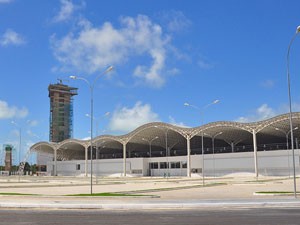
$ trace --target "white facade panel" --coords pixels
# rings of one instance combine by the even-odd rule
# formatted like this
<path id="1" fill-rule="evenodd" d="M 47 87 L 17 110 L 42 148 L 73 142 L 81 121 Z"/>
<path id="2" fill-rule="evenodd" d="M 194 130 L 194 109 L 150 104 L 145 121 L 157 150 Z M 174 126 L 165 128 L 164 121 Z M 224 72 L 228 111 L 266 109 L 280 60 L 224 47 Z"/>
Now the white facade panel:
<path id="1" fill-rule="evenodd" d="M 187 167 L 186 169 L 187 156 L 176 156 L 172 157 L 140 158 L 130 158 L 126 159 L 126 174 L 134 176 L 187 176 Z M 229 153 L 204 155 L 204 170 L 205 176 L 222 176 L 237 173 L 254 173 L 254 156 L 253 152 L 246 152 L 242 153 Z M 258 152 L 258 170 L 260 175 L 290 175 L 292 170 L 292 151 L 280 150 L 278 151 L 270 151 Z M 93 160 L 93 174 L 96 175 L 106 176 L 116 174 L 123 175 L 123 158 L 117 159 L 109 159 Z M 72 161 L 57 161 L 57 175 L 71 175 L 73 176 L 84 175 L 85 161 L 83 160 L 76 160 Z M 191 155 L 191 173 L 201 175 L 203 170 L 202 159 L 202 155 Z M 54 162 L 50 161 L 47 165 L 47 170 L 48 174 L 53 174 L 54 166 Z M 299 168 L 299 151 L 298 149 L 295 156 L 296 167 Z M 157 168 L 150 170 L 150 163 L 156 164 Z M 90 160 L 88 160 L 88 169 L 87 173 L 90 174 Z M 169 163 L 169 168 L 165 167 Z M 300 172 L 298 168 L 296 172 Z"/>

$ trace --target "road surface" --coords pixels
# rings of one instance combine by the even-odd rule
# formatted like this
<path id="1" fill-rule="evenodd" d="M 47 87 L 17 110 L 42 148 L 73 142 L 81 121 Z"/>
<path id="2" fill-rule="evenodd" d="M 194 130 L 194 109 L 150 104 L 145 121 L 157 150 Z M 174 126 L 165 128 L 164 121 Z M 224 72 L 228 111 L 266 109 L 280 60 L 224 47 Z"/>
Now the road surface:
<path id="1" fill-rule="evenodd" d="M 87 225 L 91 224 L 96 225 L 125 225 L 129 224 L 134 225 L 203 225 L 217 224 L 228 225 L 237 224 L 250 225 L 254 224 L 273 225 L 296 225 L 300 224 L 300 208 L 240 208 L 236 209 L 224 208 L 220 208 L 216 209 L 212 208 L 207 209 L 188 210 L 101 210 L 52 210 L 44 209 L 40 210 L 8 209 L 0 209 L 0 225 L 40 225 L 38 224 L 49 225 L 61 224 L 68 225 Z"/>

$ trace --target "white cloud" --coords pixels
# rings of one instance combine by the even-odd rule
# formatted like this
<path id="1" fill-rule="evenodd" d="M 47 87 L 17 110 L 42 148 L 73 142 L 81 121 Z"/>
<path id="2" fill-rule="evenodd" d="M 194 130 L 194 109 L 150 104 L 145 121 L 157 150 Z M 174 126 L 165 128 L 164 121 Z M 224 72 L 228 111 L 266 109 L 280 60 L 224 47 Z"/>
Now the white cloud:
<path id="1" fill-rule="evenodd" d="M 33 132 L 32 133 L 32 129 L 31 131 L 30 129 L 26 131 L 26 134 L 31 137 L 39 139 L 41 138 L 36 134 Z"/>
<path id="2" fill-rule="evenodd" d="M 171 75 L 176 75 L 180 73 L 180 70 L 177 68 L 173 68 L 167 71 L 167 73 Z"/>
<path id="3" fill-rule="evenodd" d="M 9 106 L 7 102 L 0 100 L 0 119 L 20 118 L 22 118 L 26 117 L 28 114 L 28 110 L 25 108 L 21 108 L 21 109 L 14 106 Z"/>
<path id="4" fill-rule="evenodd" d="M 109 126 L 110 130 L 114 131 L 125 132 L 129 132 L 142 125 L 146 123 L 157 121 L 159 121 L 159 117 L 156 113 L 152 111 L 151 106 L 148 104 L 144 104 L 143 106 L 142 102 L 138 102 L 131 108 L 124 107 L 115 111 L 114 112 L 111 119 Z"/>
<path id="5" fill-rule="evenodd" d="M 125 63 L 132 57 L 150 57 L 152 61 L 150 65 L 137 65 L 133 73 L 139 80 L 149 85 L 156 87 L 160 87 L 165 83 L 164 71 L 167 52 L 167 46 L 170 42 L 170 38 L 164 34 L 160 26 L 152 22 L 147 16 L 140 15 L 135 18 L 129 17 L 124 17 L 120 19 L 121 24 L 121 28 L 115 28 L 110 22 L 106 22 L 100 27 L 95 27 L 88 21 L 84 19 L 79 22 L 79 33 L 70 33 L 58 40 L 54 34 L 51 39 L 55 58 L 61 63 L 61 69 L 66 70 L 70 70 L 74 69 L 79 72 L 92 73 L 102 70 L 109 65 L 116 65 Z"/>
<path id="6" fill-rule="evenodd" d="M 20 134 L 20 130 L 18 129 L 14 129 L 11 131 L 11 135 L 16 136 L 18 136 L 19 138 Z M 14 142 L 17 143 L 17 142 L 18 141 Z M 15 144 L 14 146 L 16 146 Z"/>
<path id="7" fill-rule="evenodd" d="M 0 37 L 0 44 L 1 46 L 14 45 L 20 45 L 25 44 L 25 40 L 21 35 L 10 29 L 7 29 L 5 33 Z"/>
<path id="8" fill-rule="evenodd" d="M 168 30 L 172 32 L 179 32 L 184 30 L 191 26 L 192 22 L 186 17 L 182 11 L 172 10 L 168 11 L 166 11 L 161 13 L 160 16 L 162 19 L 167 25 Z"/>
<path id="9" fill-rule="evenodd" d="M 198 66 L 202 69 L 210 69 L 214 68 L 214 64 L 211 63 L 204 59 L 199 59 L 197 63 Z"/>
<path id="10" fill-rule="evenodd" d="M 292 111 L 296 112 L 300 112 L 300 103 L 292 103 Z M 289 106 L 287 105 L 285 106 L 284 106 L 282 111 L 284 112 L 288 112 L 289 110 Z"/>
<path id="11" fill-rule="evenodd" d="M 60 10 L 56 16 L 53 19 L 54 22 L 61 22 L 69 20 L 74 12 L 78 7 L 73 4 L 71 0 L 60 0 L 61 6 Z"/>
<path id="12" fill-rule="evenodd" d="M 198 60 L 198 62 L 197 63 L 200 68 L 205 69 L 211 69 L 213 66 L 210 64 L 202 60 Z"/>
<path id="13" fill-rule="evenodd" d="M 253 114 L 244 117 L 240 117 L 234 121 L 240 122 L 244 122 L 245 123 L 259 121 L 267 119 L 281 114 L 288 113 L 289 111 L 289 105 L 285 104 L 280 106 L 276 109 L 274 109 L 270 107 L 266 104 L 263 104 L 255 110 Z M 300 112 L 300 103 L 294 102 L 292 105 L 292 111 L 295 112 Z"/>
<path id="14" fill-rule="evenodd" d="M 259 121 L 267 119 L 275 116 L 279 114 L 283 113 L 282 110 L 283 108 L 276 110 L 270 107 L 266 104 L 262 104 L 261 106 L 256 109 L 253 115 L 249 115 L 245 117 L 240 117 L 235 121 L 240 122 L 241 122 L 245 123 Z"/>
<path id="15" fill-rule="evenodd" d="M 34 127 L 38 125 L 38 121 L 36 120 L 27 120 L 27 123 L 30 127 Z"/>
<path id="16" fill-rule="evenodd" d="M 85 137 L 80 140 L 86 140 L 84 141 L 89 140 L 91 139 L 90 135 L 89 137 Z"/>
<path id="17" fill-rule="evenodd" d="M 148 68 L 145 66 L 137 66 L 134 72 L 134 75 L 143 79 L 148 83 L 153 86 L 158 87 L 162 86 L 164 84 L 164 80 L 161 76 L 160 73 L 162 70 L 164 66 L 165 57 L 165 53 L 164 49 L 157 49 L 155 50 L 151 50 L 150 53 L 154 61 L 152 66 L 149 68 Z"/>
<path id="18" fill-rule="evenodd" d="M 269 80 L 264 80 L 263 83 L 262 81 L 260 85 L 265 88 L 270 89 L 274 87 L 275 83 L 275 81 L 273 80 L 267 79 Z"/>
<path id="19" fill-rule="evenodd" d="M 183 127 L 187 127 L 185 128 L 189 127 L 182 122 L 176 122 L 174 118 L 171 116 L 169 116 L 169 123 L 176 126 Z"/>
<path id="20" fill-rule="evenodd" d="M 0 4 L 3 3 L 10 3 L 14 0 L 0 0 Z"/>
<path id="21" fill-rule="evenodd" d="M 171 45 L 169 45 L 168 48 L 169 51 L 172 52 L 172 53 L 178 60 L 187 62 L 191 63 L 192 62 L 192 58 L 190 54 L 185 53 L 181 52 L 182 51 L 177 48 Z"/>

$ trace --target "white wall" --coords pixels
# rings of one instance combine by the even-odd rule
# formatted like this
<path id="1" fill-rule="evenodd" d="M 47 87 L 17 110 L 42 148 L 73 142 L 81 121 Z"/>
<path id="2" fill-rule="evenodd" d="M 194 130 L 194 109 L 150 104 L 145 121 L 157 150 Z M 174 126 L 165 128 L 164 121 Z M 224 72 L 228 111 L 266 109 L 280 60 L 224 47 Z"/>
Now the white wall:
<path id="1" fill-rule="evenodd" d="M 238 153 L 210 154 L 204 156 L 204 170 L 205 176 L 221 176 L 239 172 L 254 173 L 254 156 L 253 152 L 245 152 L 243 153 Z M 258 170 L 261 175 L 287 175 L 292 174 L 292 154 L 291 150 L 281 150 L 279 151 L 268 151 L 258 152 Z M 128 158 L 126 161 L 126 172 L 135 176 L 145 176 L 149 175 L 149 162 L 187 162 L 187 156 L 175 156 L 173 157 L 139 158 Z M 123 172 L 123 158 L 117 159 L 109 159 L 93 160 L 93 174 L 101 175 L 122 174 Z M 75 160 L 73 161 L 57 161 L 57 171 L 58 175 L 85 175 L 85 160 Z M 152 175 L 157 176 L 163 176 L 167 174 L 171 176 L 187 176 L 187 168 L 176 169 L 170 168 L 168 169 L 158 169 L 152 170 Z M 198 174 L 201 175 L 203 167 L 202 162 L 202 155 L 191 155 L 191 170 L 195 172 L 195 169 L 198 169 Z M 295 150 L 296 167 L 297 174 L 300 174 L 299 163 L 299 150 Z M 48 174 L 51 174 L 53 168 L 54 162 L 48 162 L 47 167 Z M 88 173 L 90 173 L 90 160 L 88 160 Z M 80 170 L 76 170 L 76 165 L 80 163 Z"/>
<path id="2" fill-rule="evenodd" d="M 47 163 L 48 162 L 52 160 L 53 160 L 54 155 L 52 154 L 42 153 L 38 152 L 36 153 L 37 155 L 37 165 L 46 165 Z"/>

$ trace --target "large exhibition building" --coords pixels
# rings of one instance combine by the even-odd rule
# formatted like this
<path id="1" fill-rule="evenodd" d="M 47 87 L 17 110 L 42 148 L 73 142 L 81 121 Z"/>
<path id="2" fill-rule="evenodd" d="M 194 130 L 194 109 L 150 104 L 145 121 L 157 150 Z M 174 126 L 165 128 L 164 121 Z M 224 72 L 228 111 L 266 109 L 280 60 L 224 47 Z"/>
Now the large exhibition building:
<path id="1" fill-rule="evenodd" d="M 89 176 L 92 162 L 92 175 L 101 176 L 108 176 L 113 175 L 128 176 L 222 176 L 237 173 L 251 173 L 255 176 L 262 175 L 279 175 L 288 176 L 293 173 L 293 159 L 295 159 L 296 173 L 299 173 L 299 162 L 300 112 L 292 113 L 294 152 L 294 158 L 291 143 L 289 114 L 284 114 L 262 121 L 250 123 L 229 122 L 225 121 L 208 123 L 194 128 L 185 128 L 161 122 L 154 122 L 143 125 L 128 134 L 119 136 L 107 135 L 96 136 L 92 141 L 93 150 L 91 155 L 91 140 L 68 139 L 57 143 L 51 142 L 40 142 L 33 145 L 29 151 L 38 153 L 38 163 L 47 165 L 46 175 Z"/>

